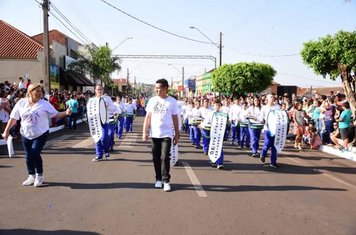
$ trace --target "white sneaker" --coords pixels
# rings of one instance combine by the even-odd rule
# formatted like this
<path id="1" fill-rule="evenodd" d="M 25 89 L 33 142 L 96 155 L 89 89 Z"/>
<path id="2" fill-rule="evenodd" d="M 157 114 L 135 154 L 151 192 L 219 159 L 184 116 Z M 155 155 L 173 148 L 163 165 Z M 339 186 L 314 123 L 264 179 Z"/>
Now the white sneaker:
<path id="1" fill-rule="evenodd" d="M 94 157 L 96 158 L 92 159 L 92 162 L 95 162 L 102 161 L 102 158 Z"/>
<path id="2" fill-rule="evenodd" d="M 162 188 L 162 181 L 156 181 L 155 186 L 155 188 Z"/>
<path id="3" fill-rule="evenodd" d="M 164 187 L 163 185 L 163 191 L 167 192 L 171 190 L 171 187 L 169 183 L 163 183 Z"/>
<path id="4" fill-rule="evenodd" d="M 44 181 L 44 179 L 43 175 L 36 175 L 35 181 L 34 184 L 35 187 L 38 187 L 42 185 Z"/>
<path id="5" fill-rule="evenodd" d="M 27 179 L 23 182 L 23 186 L 29 186 L 33 184 L 34 184 L 35 180 L 35 175 L 29 175 Z"/>

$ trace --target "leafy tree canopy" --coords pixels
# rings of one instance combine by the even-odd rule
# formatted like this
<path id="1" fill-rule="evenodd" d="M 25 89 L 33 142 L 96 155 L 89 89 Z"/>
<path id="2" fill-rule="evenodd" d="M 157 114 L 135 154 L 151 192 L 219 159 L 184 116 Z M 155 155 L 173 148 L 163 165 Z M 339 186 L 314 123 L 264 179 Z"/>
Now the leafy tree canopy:
<path id="1" fill-rule="evenodd" d="M 263 91 L 271 84 L 276 73 L 276 72 L 271 65 L 258 63 L 252 62 L 254 63 L 248 63 L 226 64 L 220 67 L 213 72 L 212 77 L 212 83 L 215 91 L 227 93 L 238 94 L 254 92 L 254 93 Z"/>

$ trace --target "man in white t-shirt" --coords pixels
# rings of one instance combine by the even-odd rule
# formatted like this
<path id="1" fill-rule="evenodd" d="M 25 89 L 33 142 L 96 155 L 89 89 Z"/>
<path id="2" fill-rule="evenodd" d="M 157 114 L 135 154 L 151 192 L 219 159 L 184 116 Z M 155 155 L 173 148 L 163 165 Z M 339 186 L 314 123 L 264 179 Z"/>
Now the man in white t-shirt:
<path id="1" fill-rule="evenodd" d="M 148 128 L 150 127 L 150 135 L 152 142 L 152 151 L 154 167 L 156 175 L 156 179 L 155 188 L 161 188 L 163 183 L 163 191 L 171 191 L 170 183 L 170 153 L 172 141 L 175 146 L 178 142 L 179 138 L 179 133 L 178 114 L 179 110 L 177 102 L 173 97 L 168 96 L 168 81 L 165 79 L 160 79 L 156 81 L 155 89 L 157 96 L 151 98 L 148 103 L 146 109 L 147 113 L 145 118 L 143 127 L 142 140 L 146 142 L 148 141 Z"/>

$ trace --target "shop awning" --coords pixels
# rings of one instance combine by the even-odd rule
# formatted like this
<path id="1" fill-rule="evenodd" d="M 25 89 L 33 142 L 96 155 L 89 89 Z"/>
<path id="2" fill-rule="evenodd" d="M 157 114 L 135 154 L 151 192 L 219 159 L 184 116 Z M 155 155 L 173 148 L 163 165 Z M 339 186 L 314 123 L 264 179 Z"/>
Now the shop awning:
<path id="1" fill-rule="evenodd" d="M 84 86 L 94 86 L 93 82 L 90 80 L 85 76 L 79 73 L 72 71 L 68 70 L 64 72 L 67 74 L 68 78 L 68 82 L 75 85 Z"/>

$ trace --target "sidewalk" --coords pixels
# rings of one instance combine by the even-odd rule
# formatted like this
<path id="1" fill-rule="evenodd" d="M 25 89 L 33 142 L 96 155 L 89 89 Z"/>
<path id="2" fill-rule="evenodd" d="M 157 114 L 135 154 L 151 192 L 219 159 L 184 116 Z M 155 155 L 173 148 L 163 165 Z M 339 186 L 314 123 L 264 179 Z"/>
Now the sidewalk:
<path id="1" fill-rule="evenodd" d="M 320 151 L 325 152 L 330 154 L 335 155 L 339 157 L 348 159 L 354 161 L 356 161 L 356 148 L 354 147 L 351 148 L 349 152 L 343 152 L 338 149 L 336 149 L 331 146 L 322 145 L 319 149 Z"/>

